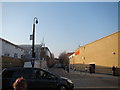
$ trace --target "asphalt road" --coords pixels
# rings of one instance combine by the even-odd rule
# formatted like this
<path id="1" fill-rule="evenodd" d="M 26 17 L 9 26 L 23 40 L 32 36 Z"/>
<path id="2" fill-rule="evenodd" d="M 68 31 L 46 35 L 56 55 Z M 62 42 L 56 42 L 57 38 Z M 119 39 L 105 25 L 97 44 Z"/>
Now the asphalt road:
<path id="1" fill-rule="evenodd" d="M 120 90 L 120 88 L 76 88 L 73 90 Z"/>
<path id="2" fill-rule="evenodd" d="M 60 68 L 52 68 L 48 71 L 50 71 L 55 74 L 61 76 L 66 77 L 72 80 L 74 84 L 75 88 L 74 90 L 116 90 L 120 90 L 120 89 L 118 89 L 118 77 L 110 75 L 96 74 L 84 73 L 82 72 L 70 71 L 70 73 L 68 73 L 64 70 Z"/>

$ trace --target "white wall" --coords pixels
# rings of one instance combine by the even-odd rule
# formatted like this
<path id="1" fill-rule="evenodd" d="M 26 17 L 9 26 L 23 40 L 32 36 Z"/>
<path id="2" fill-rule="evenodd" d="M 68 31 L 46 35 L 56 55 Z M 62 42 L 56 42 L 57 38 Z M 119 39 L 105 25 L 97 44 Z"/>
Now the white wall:
<path id="1" fill-rule="evenodd" d="M 43 69 L 48 70 L 47 63 L 47 61 L 45 60 L 36 60 L 35 63 L 34 67 L 36 68 L 40 68 Z M 32 67 L 31 62 L 25 62 L 24 67 Z"/>
<path id="2" fill-rule="evenodd" d="M 24 50 L 13 45 L 9 43 L 7 43 L 3 41 L 2 42 L 2 55 L 5 56 L 5 54 L 9 54 L 10 57 L 14 57 L 15 52 L 17 54 L 17 58 L 21 58 L 21 55 L 24 55 Z"/>
<path id="3" fill-rule="evenodd" d="M 47 61 L 45 60 L 36 60 L 35 63 L 35 67 L 37 68 L 41 68 L 47 70 L 48 70 L 47 63 Z"/>

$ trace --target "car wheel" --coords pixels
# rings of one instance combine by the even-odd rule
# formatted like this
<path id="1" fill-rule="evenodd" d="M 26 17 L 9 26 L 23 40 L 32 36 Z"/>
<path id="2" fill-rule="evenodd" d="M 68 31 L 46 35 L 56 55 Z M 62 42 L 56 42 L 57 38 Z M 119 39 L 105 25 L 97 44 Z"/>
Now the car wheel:
<path id="1" fill-rule="evenodd" d="M 65 86 L 63 85 L 59 86 L 59 89 L 57 90 L 67 90 Z"/>

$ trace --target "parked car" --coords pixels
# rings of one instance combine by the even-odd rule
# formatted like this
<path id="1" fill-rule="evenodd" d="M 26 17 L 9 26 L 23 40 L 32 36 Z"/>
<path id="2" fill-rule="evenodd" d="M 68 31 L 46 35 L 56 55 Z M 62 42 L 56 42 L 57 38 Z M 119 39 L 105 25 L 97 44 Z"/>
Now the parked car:
<path id="1" fill-rule="evenodd" d="M 4 69 L 2 72 L 2 90 L 8 90 L 13 89 L 12 85 L 15 80 L 20 77 L 22 77 L 26 79 L 28 90 L 39 90 L 37 89 L 42 90 L 73 90 L 74 86 L 74 85 L 71 80 L 63 77 L 57 76 L 48 71 L 42 69 L 36 68 L 6 68 L 8 69 Z"/>

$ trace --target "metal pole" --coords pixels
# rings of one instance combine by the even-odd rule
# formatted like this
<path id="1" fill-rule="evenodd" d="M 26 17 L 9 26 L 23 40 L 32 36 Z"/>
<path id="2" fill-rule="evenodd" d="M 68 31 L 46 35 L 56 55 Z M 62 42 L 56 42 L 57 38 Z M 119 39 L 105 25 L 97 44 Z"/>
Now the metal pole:
<path id="1" fill-rule="evenodd" d="M 35 58 L 35 50 L 34 52 L 35 46 L 35 24 L 38 24 L 38 19 L 35 17 L 33 21 L 33 33 L 32 37 L 33 35 L 32 40 L 32 59 L 31 63 L 33 68 L 34 68 Z"/>
<path id="2" fill-rule="evenodd" d="M 33 33 L 32 37 L 33 35 L 32 42 L 32 59 L 31 63 L 33 68 L 34 68 L 34 64 L 35 60 L 34 62 L 35 57 L 34 46 L 35 33 L 35 24 L 33 24 Z"/>
<path id="3" fill-rule="evenodd" d="M 32 47 L 32 58 L 35 58 L 34 46 L 35 40 L 35 24 L 33 24 L 33 34 Z"/>

